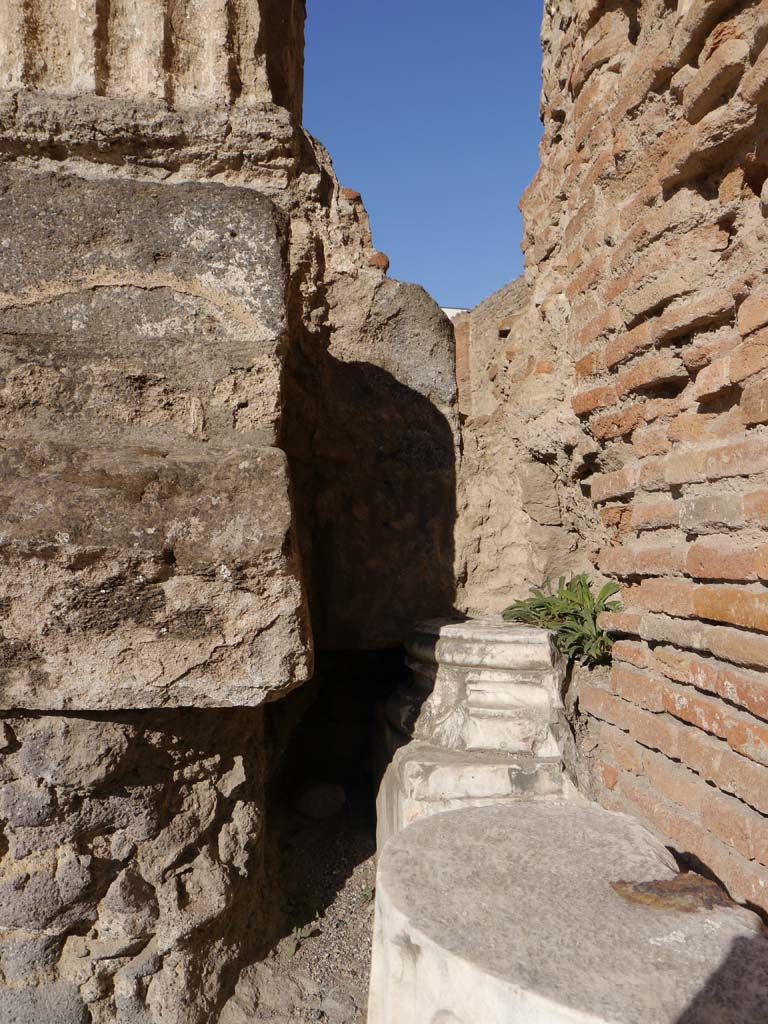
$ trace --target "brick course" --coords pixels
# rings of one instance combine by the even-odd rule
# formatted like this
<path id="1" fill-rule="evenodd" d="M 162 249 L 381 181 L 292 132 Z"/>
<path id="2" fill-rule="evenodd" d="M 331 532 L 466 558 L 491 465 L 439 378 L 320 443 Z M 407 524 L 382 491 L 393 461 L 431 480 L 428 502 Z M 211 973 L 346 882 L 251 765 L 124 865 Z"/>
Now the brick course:
<path id="1" fill-rule="evenodd" d="M 576 451 L 573 476 L 584 479 L 605 534 L 594 559 L 599 571 L 622 581 L 625 609 L 601 620 L 616 633 L 613 670 L 603 684 L 582 684 L 577 699 L 595 741 L 594 781 L 605 805 L 637 814 L 676 847 L 707 864 L 736 897 L 768 910 L 768 257 L 768 45 L 768 5 L 709 0 L 679 6 L 640 0 L 633 4 L 559 4 L 545 14 L 542 168 L 521 202 L 526 228 L 526 278 L 539 310 L 561 309 L 573 384 L 567 394 L 586 440 Z M 580 448 L 590 452 L 589 462 L 578 464 Z M 540 244 L 539 223 L 546 224 L 546 244 Z"/>

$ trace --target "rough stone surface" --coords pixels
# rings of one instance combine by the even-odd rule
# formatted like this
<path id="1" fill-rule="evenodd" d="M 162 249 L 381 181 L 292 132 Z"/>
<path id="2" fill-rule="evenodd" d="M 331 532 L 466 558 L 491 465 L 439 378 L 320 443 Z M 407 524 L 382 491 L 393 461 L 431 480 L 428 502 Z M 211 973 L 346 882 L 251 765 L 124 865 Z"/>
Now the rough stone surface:
<path id="1" fill-rule="evenodd" d="M 302 515 L 304 564 L 308 574 L 313 622 L 319 647 L 341 650 L 392 647 L 403 643 L 416 620 L 449 612 L 454 605 L 457 435 L 453 337 L 450 322 L 421 288 L 392 281 L 345 275 L 328 288 L 331 323 L 328 349 L 304 345 L 294 350 L 287 381 L 286 442 L 297 487 L 297 505 Z"/>
<path id="2" fill-rule="evenodd" d="M 565 666 L 548 632 L 527 626 L 507 624 L 499 620 L 468 620 L 435 620 L 419 624 L 406 644 L 412 678 L 387 701 L 380 725 L 380 761 L 386 766 L 377 796 L 377 844 L 380 850 L 391 835 L 421 817 L 454 808 L 525 798 L 560 796 L 569 788 L 562 769 L 567 731 L 562 696 Z"/>
<path id="3" fill-rule="evenodd" d="M 454 601 L 455 462 L 458 450 L 453 336 L 448 319 L 420 288 L 385 279 L 386 257 L 373 249 L 367 215 L 358 192 L 340 188 L 327 153 L 299 127 L 304 4 L 267 0 L 251 3 L 198 0 L 193 4 L 158 6 L 112 3 L 104 25 L 102 5 L 96 5 L 97 46 L 94 57 L 92 29 L 57 6 L 70 56 L 84 53 L 84 76 L 72 81 L 58 69 L 37 78 L 32 70 L 41 41 L 22 28 L 11 31 L 0 64 L 8 88 L 0 102 L 0 161 L 12 161 L 25 171 L 49 169 L 111 183 L 127 177 L 174 187 L 193 180 L 240 186 L 269 195 L 288 217 L 289 352 L 279 400 L 284 408 L 279 443 L 290 455 L 297 521 L 317 640 L 324 647 L 369 649 L 401 643 L 415 619 L 448 612 Z M 239 409 L 250 391 L 250 417 L 268 390 L 260 380 L 237 381 L 219 398 Z M 56 43 L 35 3 L 27 20 L 54 49 Z M 205 22 L 207 45 L 195 50 L 190 41 Z M 165 32 L 172 42 L 172 62 L 163 61 Z M 102 77 L 90 74 L 95 59 Z M 57 53 L 57 67 L 68 59 Z"/>
<path id="4" fill-rule="evenodd" d="M 13 1024 L 111 1024 L 118 1020 L 154 1024 L 208 1024 L 222 1006 L 242 961 L 256 954 L 269 931 L 264 871 L 262 714 L 261 710 L 126 712 L 108 715 L 32 715 L 10 711 L 2 721 L 12 740 L 0 755 L 2 854 L 0 858 L 0 1019 Z"/>
<path id="5" fill-rule="evenodd" d="M 37 989 L 16 989 L 4 988 L 0 993 L 0 1011 L 6 1024 L 90 1024 L 91 1018 L 85 1004 L 74 986 L 59 983 Z"/>
<path id="6" fill-rule="evenodd" d="M 581 443 L 580 425 L 570 406 L 570 362 L 561 350 L 564 339 L 541 322 L 525 282 L 519 278 L 455 321 L 459 402 L 462 424 L 463 452 L 459 471 L 457 541 L 458 607 L 472 615 L 498 614 L 515 599 L 527 597 L 529 587 L 564 573 L 590 569 L 589 552 L 599 534 L 591 509 L 572 477 L 569 452 Z"/>
<path id="7" fill-rule="evenodd" d="M 0 701 L 3 707 L 91 709 L 161 706 L 255 704 L 308 677 L 311 666 L 306 610 L 295 548 L 285 455 L 273 448 L 279 429 L 281 365 L 286 346 L 284 219 L 271 202 L 251 191 L 193 184 L 168 188 L 125 182 L 95 182 L 5 170 L 0 181 L 0 353 L 4 374 L 0 411 L 2 436 L 3 563 Z"/>
<path id="8" fill-rule="evenodd" d="M 611 888 L 611 882 L 666 880 L 676 876 L 676 864 L 667 850 L 636 820 L 578 801 L 562 804 L 520 803 L 514 806 L 474 808 L 437 815 L 412 825 L 389 842 L 379 860 L 369 1024 L 406 1024 L 425 1021 L 458 1024 L 502 1024 L 507 1021 L 630 1024 L 702 1024 L 706 1021 L 752 1024 L 761 1019 L 768 994 L 768 938 L 755 915 L 733 905 L 685 912 L 630 902 Z"/>

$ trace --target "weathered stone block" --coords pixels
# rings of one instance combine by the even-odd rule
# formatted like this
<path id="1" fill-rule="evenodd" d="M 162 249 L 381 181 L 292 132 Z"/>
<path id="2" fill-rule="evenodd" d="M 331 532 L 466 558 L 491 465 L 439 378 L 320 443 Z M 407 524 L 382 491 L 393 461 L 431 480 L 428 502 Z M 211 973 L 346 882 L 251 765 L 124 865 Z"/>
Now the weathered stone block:
<path id="1" fill-rule="evenodd" d="M 311 660 L 303 591 L 295 548 L 286 459 L 277 448 L 285 332 L 285 223 L 271 202 L 254 192 L 211 186 L 156 187 L 125 182 L 93 182 L 4 171 L 0 180 L 0 364 L 5 371 L 0 406 L 3 583 L 1 587 L 0 707 L 91 709 L 189 705 L 198 706 L 254 705 L 308 677 Z"/>

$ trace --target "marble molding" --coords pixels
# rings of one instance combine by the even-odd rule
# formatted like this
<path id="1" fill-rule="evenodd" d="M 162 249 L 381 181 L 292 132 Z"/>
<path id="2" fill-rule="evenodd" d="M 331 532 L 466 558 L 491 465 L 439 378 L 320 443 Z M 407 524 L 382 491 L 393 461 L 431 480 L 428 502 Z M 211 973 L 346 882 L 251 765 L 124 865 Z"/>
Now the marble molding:
<path id="1" fill-rule="evenodd" d="M 407 661 L 412 673 L 409 683 L 388 701 L 382 717 L 383 749 L 380 757 L 389 761 L 378 794 L 378 843 L 380 848 L 390 836 L 417 819 L 439 811 L 522 798 L 562 796 L 570 787 L 563 774 L 561 737 L 566 728 L 562 697 L 565 663 L 547 631 L 490 619 L 443 620 L 420 623 L 406 645 Z"/>

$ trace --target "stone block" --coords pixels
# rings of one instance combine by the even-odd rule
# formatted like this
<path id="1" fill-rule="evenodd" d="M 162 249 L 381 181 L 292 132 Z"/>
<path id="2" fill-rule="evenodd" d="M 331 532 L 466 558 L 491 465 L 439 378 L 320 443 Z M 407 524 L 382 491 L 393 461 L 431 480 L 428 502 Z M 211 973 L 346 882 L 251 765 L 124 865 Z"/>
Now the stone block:
<path id="1" fill-rule="evenodd" d="M 532 803 L 467 809 L 438 815 L 414 824 L 389 841 L 379 860 L 368 1024 L 407 1024 L 429 1020 L 433 1024 L 504 1024 L 512 1020 L 551 1024 L 580 1021 L 610 1024 L 679 1024 L 683 1021 L 727 1020 L 735 1024 L 755 1024 L 768 997 L 768 978 L 763 968 L 768 956 L 768 940 L 756 916 L 734 905 L 713 885 L 679 876 L 672 854 L 635 819 L 574 800 L 567 803 Z"/>
<path id="2" fill-rule="evenodd" d="M 377 798 L 377 842 L 380 849 L 390 835 L 423 816 L 458 807 L 524 798 L 560 796 L 570 787 L 563 775 L 562 740 L 566 730 L 561 691 L 565 665 L 547 631 L 488 618 L 462 621 L 436 620 L 418 625 L 406 646 L 413 678 L 387 702 L 382 725 L 384 758 L 387 763 Z"/>
<path id="3" fill-rule="evenodd" d="M 0 407 L 3 582 L 0 600 L 0 708 L 93 709 L 189 705 L 254 705 L 308 677 L 312 667 L 304 595 L 295 547 L 286 458 L 274 445 L 279 427 L 282 362 L 286 344 L 285 222 L 271 202 L 253 191 L 192 184 L 170 188 L 124 182 L 94 182 L 43 175 L 28 177 L 5 169 L 0 182 L 0 358 L 5 377 Z"/>
<path id="4" fill-rule="evenodd" d="M 506 803 L 511 801 L 561 798 L 572 790 L 564 777 L 561 757 L 537 758 L 531 755 L 506 753 L 497 751 L 457 751 L 421 742 L 413 742 L 397 750 L 379 788 L 377 799 L 377 849 L 382 850 L 389 838 L 419 819 L 434 814 L 466 807 Z"/>

